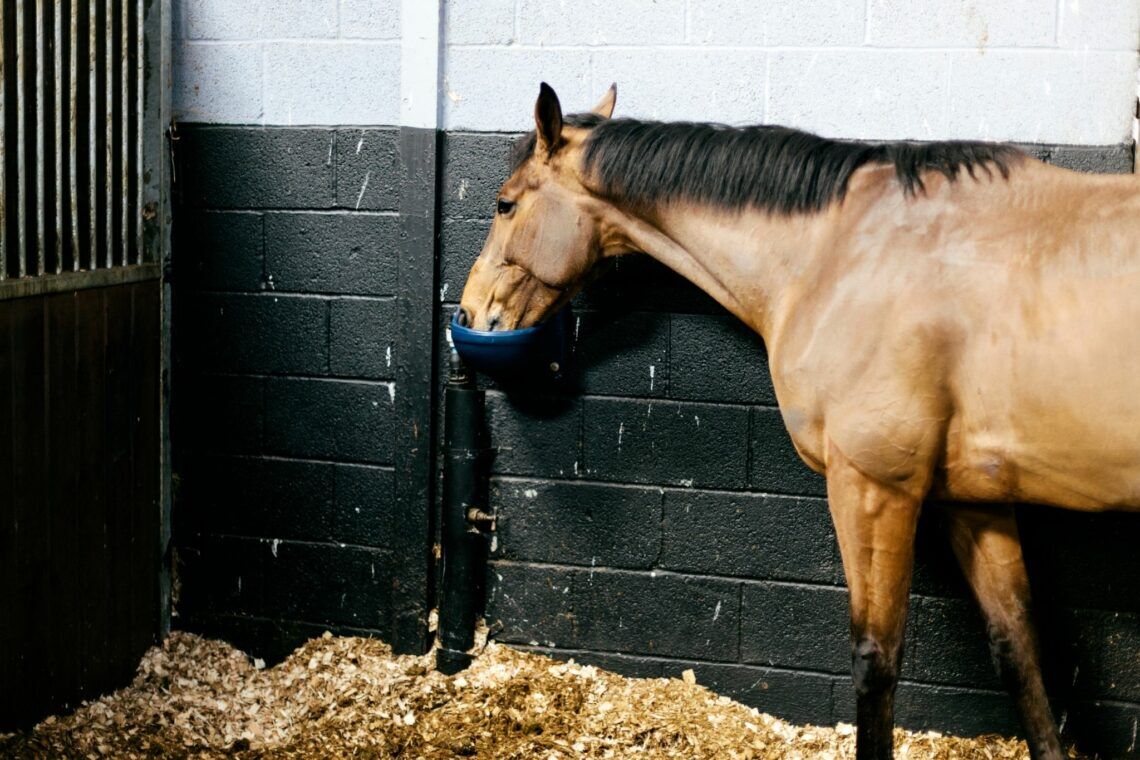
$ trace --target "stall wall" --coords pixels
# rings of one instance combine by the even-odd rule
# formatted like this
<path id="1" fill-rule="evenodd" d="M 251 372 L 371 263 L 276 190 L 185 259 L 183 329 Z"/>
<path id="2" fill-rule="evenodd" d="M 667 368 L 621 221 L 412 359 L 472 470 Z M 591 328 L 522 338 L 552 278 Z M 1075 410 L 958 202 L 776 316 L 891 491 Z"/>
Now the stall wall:
<path id="1" fill-rule="evenodd" d="M 389 393 L 432 396 L 431 382 L 400 387 L 395 373 L 409 350 L 396 300 L 401 240 L 385 231 L 408 211 L 400 110 L 412 72 L 401 71 L 401 3 L 323 0 L 300 2 L 182 0 L 174 96 L 186 138 L 175 146 L 197 192 L 183 196 L 175 288 L 194 317 L 175 324 L 183 378 L 209 377 L 226 406 L 191 405 L 189 417 L 224 433 L 174 442 L 201 471 L 186 470 L 180 537 L 187 549 L 183 616 L 190 626 L 277 653 L 323 627 L 389 636 L 394 609 L 415 616 L 417 606 L 385 596 L 432 547 L 429 504 L 398 509 L 391 439 L 400 421 L 385 416 Z M 489 387 L 499 532 L 489 580 L 488 617 L 499 640 L 644 676 L 693 669 L 702 683 L 795 721 L 831 722 L 853 718 L 843 581 L 820 480 L 797 462 L 775 407 L 762 343 L 705 296 L 649 260 L 631 257 L 577 301 L 577 364 L 566 389 L 520 395 Z M 776 122 L 848 138 L 979 138 L 1017 141 L 1044 160 L 1088 171 L 1131 171 L 1140 7 L 1132 0 L 1089 2 L 775 0 L 771 2 L 455 0 L 444 4 L 437 174 L 415 178 L 437 188 L 438 268 L 421 278 L 436 304 L 437 355 L 442 354 L 442 325 L 482 244 L 513 140 L 528 125 L 539 80 L 555 85 L 568 111 L 587 109 L 616 80 L 619 115 L 741 123 Z M 1140 673 L 1131 654 L 1140 646 L 1139 568 L 1130 541 L 1140 523 L 1128 516 L 1087 517 L 1036 511 L 1022 522 L 1042 613 L 1053 690 L 1068 733 L 1111 757 L 1129 753 L 1140 708 Z M 933 506 L 924 527 L 899 712 L 902 724 L 970 733 L 1017 730 L 1011 707 L 991 670 L 982 627 L 945 547 Z M 200 546 L 224 547 L 205 560 Z"/>

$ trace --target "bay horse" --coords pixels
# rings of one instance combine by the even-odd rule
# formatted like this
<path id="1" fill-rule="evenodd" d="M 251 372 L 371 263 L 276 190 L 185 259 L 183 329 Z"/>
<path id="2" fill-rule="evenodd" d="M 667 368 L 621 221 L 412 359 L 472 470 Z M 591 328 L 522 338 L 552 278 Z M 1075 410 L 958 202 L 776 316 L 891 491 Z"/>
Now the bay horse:
<path id="1" fill-rule="evenodd" d="M 1062 758 L 1062 747 L 1043 684 L 1029 609 L 1029 586 L 1012 504 L 1031 503 L 1088 511 L 1140 509 L 1140 188 L 1136 177 L 1084 175 L 1045 165 L 1010 146 L 975 142 L 873 144 L 830 140 L 791 129 L 612 119 L 616 87 L 589 113 L 564 116 L 556 93 L 543 83 L 535 107 L 536 131 L 523 141 L 512 173 L 499 192 L 494 222 L 465 286 L 457 319 L 474 329 L 505 330 L 535 325 L 570 300 L 602 259 L 642 251 L 690 280 L 763 337 L 782 419 L 803 462 L 824 477 L 849 591 L 852 673 L 856 692 L 857 758 L 891 758 L 894 710 L 918 515 L 926 497 L 945 499 L 952 548 L 986 620 L 993 659 L 1018 708 L 1033 758 Z"/>

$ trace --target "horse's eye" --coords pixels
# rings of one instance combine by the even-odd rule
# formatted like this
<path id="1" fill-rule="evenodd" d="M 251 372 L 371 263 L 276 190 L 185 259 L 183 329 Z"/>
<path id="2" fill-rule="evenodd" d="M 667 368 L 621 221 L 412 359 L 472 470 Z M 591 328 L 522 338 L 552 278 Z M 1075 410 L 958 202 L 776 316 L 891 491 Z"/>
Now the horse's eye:
<path id="1" fill-rule="evenodd" d="M 497 203 L 497 213 L 501 215 L 508 215 L 515 209 L 515 202 L 504 199 L 499 199 Z"/>

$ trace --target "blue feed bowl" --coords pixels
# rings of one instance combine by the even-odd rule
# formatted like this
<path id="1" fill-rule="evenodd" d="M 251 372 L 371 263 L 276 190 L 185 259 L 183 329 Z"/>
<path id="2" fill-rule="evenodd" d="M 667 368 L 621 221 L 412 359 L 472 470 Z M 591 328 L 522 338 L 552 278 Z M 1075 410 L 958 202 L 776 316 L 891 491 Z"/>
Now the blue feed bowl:
<path id="1" fill-rule="evenodd" d="M 519 379 L 536 375 L 560 378 L 568 358 L 571 311 L 567 306 L 535 327 L 506 331 L 489 331 L 477 330 L 458 324 L 458 310 L 450 322 L 451 339 L 455 348 L 468 367 L 499 379 Z"/>

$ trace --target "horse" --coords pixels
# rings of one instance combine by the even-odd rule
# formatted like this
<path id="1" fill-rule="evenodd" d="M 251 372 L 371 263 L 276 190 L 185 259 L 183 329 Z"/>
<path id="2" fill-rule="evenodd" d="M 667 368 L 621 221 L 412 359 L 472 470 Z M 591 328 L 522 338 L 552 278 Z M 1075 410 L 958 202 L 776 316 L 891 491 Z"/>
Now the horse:
<path id="1" fill-rule="evenodd" d="M 499 191 L 494 221 L 465 285 L 456 319 L 478 330 L 508 330 L 536 325 L 568 302 L 606 259 L 642 251 L 695 284 L 763 337 L 782 419 L 803 463 L 824 476 L 848 591 L 858 759 L 892 758 L 894 707 L 919 513 L 927 498 L 946 501 L 949 542 L 987 624 L 992 658 L 1018 709 L 1032 758 L 1062 758 L 1062 746 L 1043 683 L 1030 611 L 1030 591 L 1013 506 L 1021 502 L 1087 511 L 1140 510 L 1140 185 L 1135 177 L 1086 175 L 1051 167 L 1008 145 L 981 142 L 873 143 L 831 140 L 784 127 L 655 122 L 614 118 L 615 85 L 589 113 L 564 115 L 556 93 L 543 82 L 535 106 L 535 131 L 520 142 L 511 174 Z"/>

